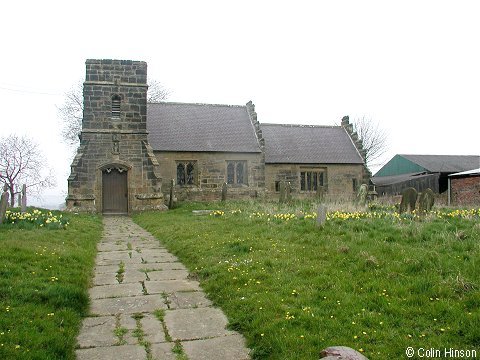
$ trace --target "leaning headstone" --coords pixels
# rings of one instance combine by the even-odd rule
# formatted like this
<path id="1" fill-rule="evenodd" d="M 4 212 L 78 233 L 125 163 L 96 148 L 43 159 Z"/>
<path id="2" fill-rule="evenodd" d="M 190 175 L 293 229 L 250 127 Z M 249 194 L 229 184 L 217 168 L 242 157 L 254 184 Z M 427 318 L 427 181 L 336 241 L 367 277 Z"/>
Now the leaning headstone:
<path id="1" fill-rule="evenodd" d="M 418 194 L 416 190 L 412 187 L 408 188 L 406 188 L 402 193 L 402 197 L 401 202 L 399 208 L 399 212 L 401 213 L 408 212 L 406 211 L 411 212 L 415 210 L 416 203 Z"/>
<path id="2" fill-rule="evenodd" d="M 279 188 L 280 192 L 279 201 L 280 203 L 284 203 L 285 201 L 285 182 L 282 180 L 279 185 L 280 189 Z"/>
<path id="3" fill-rule="evenodd" d="M 9 195 L 7 190 L 7 186 L 5 184 L 4 190 L 1 196 L 0 203 L 0 224 L 3 223 L 3 219 L 4 220 L 7 207 L 9 198 Z"/>
<path id="4" fill-rule="evenodd" d="M 321 203 L 318 207 L 317 212 L 317 226 L 322 226 L 325 224 L 326 220 L 327 213 L 327 209 L 326 205 L 322 204 Z"/>
<path id="5" fill-rule="evenodd" d="M 174 196 L 175 180 L 173 179 L 171 179 L 170 188 L 170 193 L 169 204 L 168 208 L 171 209 L 173 209 L 174 205 Z"/>
<path id="6" fill-rule="evenodd" d="M 225 202 L 227 198 L 227 184 L 225 181 L 222 186 L 221 199 L 222 202 Z"/>
<path id="7" fill-rule="evenodd" d="M 27 202 L 26 190 L 26 186 L 25 183 L 22 187 L 21 196 L 21 202 L 19 203 L 21 207 L 21 212 L 24 213 L 26 212 Z"/>
<path id="8" fill-rule="evenodd" d="M 364 355 L 357 351 L 351 348 L 343 346 L 333 346 L 325 349 L 320 352 L 320 359 L 328 359 L 349 360 L 369 360 Z"/>
<path id="9" fill-rule="evenodd" d="M 357 204 L 362 205 L 360 206 L 365 206 L 366 204 L 368 192 L 368 187 L 366 184 L 362 184 L 359 188 L 357 194 Z"/>
<path id="10" fill-rule="evenodd" d="M 434 192 L 429 188 L 428 188 L 420 194 L 419 201 L 419 211 L 421 214 L 425 214 L 431 211 L 432 208 L 434 204 Z"/>
<path id="11" fill-rule="evenodd" d="M 284 196 L 286 196 L 286 200 L 287 202 L 291 202 L 292 198 L 291 191 L 291 184 L 290 182 L 286 182 L 285 191 L 286 195 Z"/>

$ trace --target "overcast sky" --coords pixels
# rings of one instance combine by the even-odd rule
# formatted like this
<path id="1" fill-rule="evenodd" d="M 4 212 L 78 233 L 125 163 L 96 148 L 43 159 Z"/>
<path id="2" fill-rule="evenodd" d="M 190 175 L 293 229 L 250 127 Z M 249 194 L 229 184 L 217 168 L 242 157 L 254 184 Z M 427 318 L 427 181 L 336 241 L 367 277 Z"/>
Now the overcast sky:
<path id="1" fill-rule="evenodd" d="M 12 133 L 27 134 L 37 141 L 56 175 L 57 187 L 45 192 L 45 202 L 61 202 L 65 196 L 72 150 L 62 143 L 56 106 L 62 105 L 63 93 L 85 77 L 85 60 L 89 58 L 110 58 L 148 61 L 149 79 L 157 80 L 173 91 L 169 101 L 232 104 L 244 104 L 251 99 L 255 103 L 259 122 L 331 125 L 339 123 L 342 116 L 349 115 L 352 120 L 364 116 L 380 123 L 390 137 L 390 147 L 383 164 L 397 153 L 479 155 L 480 55 L 480 1 L 340 1 L 129 1 L 28 1 L 4 1 L 1 6 L 0 107 L 0 137 Z"/>

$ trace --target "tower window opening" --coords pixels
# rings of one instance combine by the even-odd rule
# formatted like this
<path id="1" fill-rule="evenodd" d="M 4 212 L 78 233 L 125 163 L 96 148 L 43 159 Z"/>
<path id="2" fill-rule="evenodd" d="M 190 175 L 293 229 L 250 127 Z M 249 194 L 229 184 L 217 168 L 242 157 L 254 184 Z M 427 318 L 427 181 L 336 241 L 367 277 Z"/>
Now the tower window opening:
<path id="1" fill-rule="evenodd" d="M 120 117 L 120 108 L 121 100 L 120 96 L 116 95 L 115 94 L 112 98 L 111 113 L 112 118 L 117 119 L 121 118 Z"/>

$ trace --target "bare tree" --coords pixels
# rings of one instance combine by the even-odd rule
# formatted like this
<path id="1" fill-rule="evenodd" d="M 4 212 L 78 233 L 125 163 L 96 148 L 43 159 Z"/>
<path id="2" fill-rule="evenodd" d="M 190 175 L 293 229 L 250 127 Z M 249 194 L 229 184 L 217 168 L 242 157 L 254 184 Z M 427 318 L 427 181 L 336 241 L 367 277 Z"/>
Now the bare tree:
<path id="1" fill-rule="evenodd" d="M 67 144 L 74 146 L 78 145 L 79 140 L 78 136 L 80 133 L 82 128 L 83 108 L 83 85 L 81 81 L 78 81 L 71 89 L 65 93 L 64 103 L 60 106 L 57 107 L 58 113 L 63 125 L 61 132 L 62 137 Z M 149 84 L 147 95 L 147 102 L 158 102 L 167 99 L 171 93 L 169 89 L 165 88 L 161 83 L 153 79 Z"/>
<path id="2" fill-rule="evenodd" d="M 384 129 L 379 126 L 379 123 L 363 116 L 362 118 L 358 118 L 352 122 L 355 130 L 357 133 L 360 140 L 362 140 L 363 148 L 366 150 L 365 161 L 369 168 L 376 165 L 374 161 L 378 159 L 388 151 L 388 136 Z"/>
<path id="3" fill-rule="evenodd" d="M 37 145 L 32 139 L 25 136 L 9 135 L 8 137 L 0 138 L 0 182 L 7 185 L 8 191 L 10 194 L 10 205 L 14 206 L 15 196 L 19 191 L 24 183 L 31 194 L 38 194 L 41 189 L 54 186 L 54 178 L 51 170 L 46 169 L 46 163 Z M 49 172 L 48 176 L 43 174 L 45 170 Z"/>
<path id="4" fill-rule="evenodd" d="M 66 143 L 70 145 L 78 145 L 79 140 L 78 136 L 81 131 L 83 114 L 83 86 L 81 81 L 78 81 L 71 89 L 65 93 L 65 98 L 64 102 L 61 106 L 57 107 L 59 115 L 62 121 L 63 125 L 61 132 L 61 134 Z"/>
<path id="5" fill-rule="evenodd" d="M 147 98 L 147 102 L 150 103 L 158 102 L 166 100 L 170 96 L 171 92 L 172 91 L 166 88 L 159 82 L 155 80 L 151 80 L 148 85 Z"/>

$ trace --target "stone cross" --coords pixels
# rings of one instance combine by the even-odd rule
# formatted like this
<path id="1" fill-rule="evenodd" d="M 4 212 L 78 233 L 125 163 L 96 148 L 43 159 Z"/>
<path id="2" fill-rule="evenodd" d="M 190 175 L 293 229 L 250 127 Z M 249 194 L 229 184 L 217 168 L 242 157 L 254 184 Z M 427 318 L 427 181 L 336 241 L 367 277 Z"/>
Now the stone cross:
<path id="1" fill-rule="evenodd" d="M 320 227 L 324 225 L 326 221 L 327 209 L 326 205 L 322 204 L 321 203 L 318 207 L 317 212 L 317 226 L 321 226 Z"/>
<path id="2" fill-rule="evenodd" d="M 291 202 L 292 201 L 291 188 L 291 184 L 290 182 L 286 182 L 285 193 L 286 191 L 286 200 L 287 202 Z"/>
<path id="3" fill-rule="evenodd" d="M 227 197 L 227 184 L 225 181 L 222 185 L 221 197 L 221 201 L 224 202 L 226 201 Z"/>

